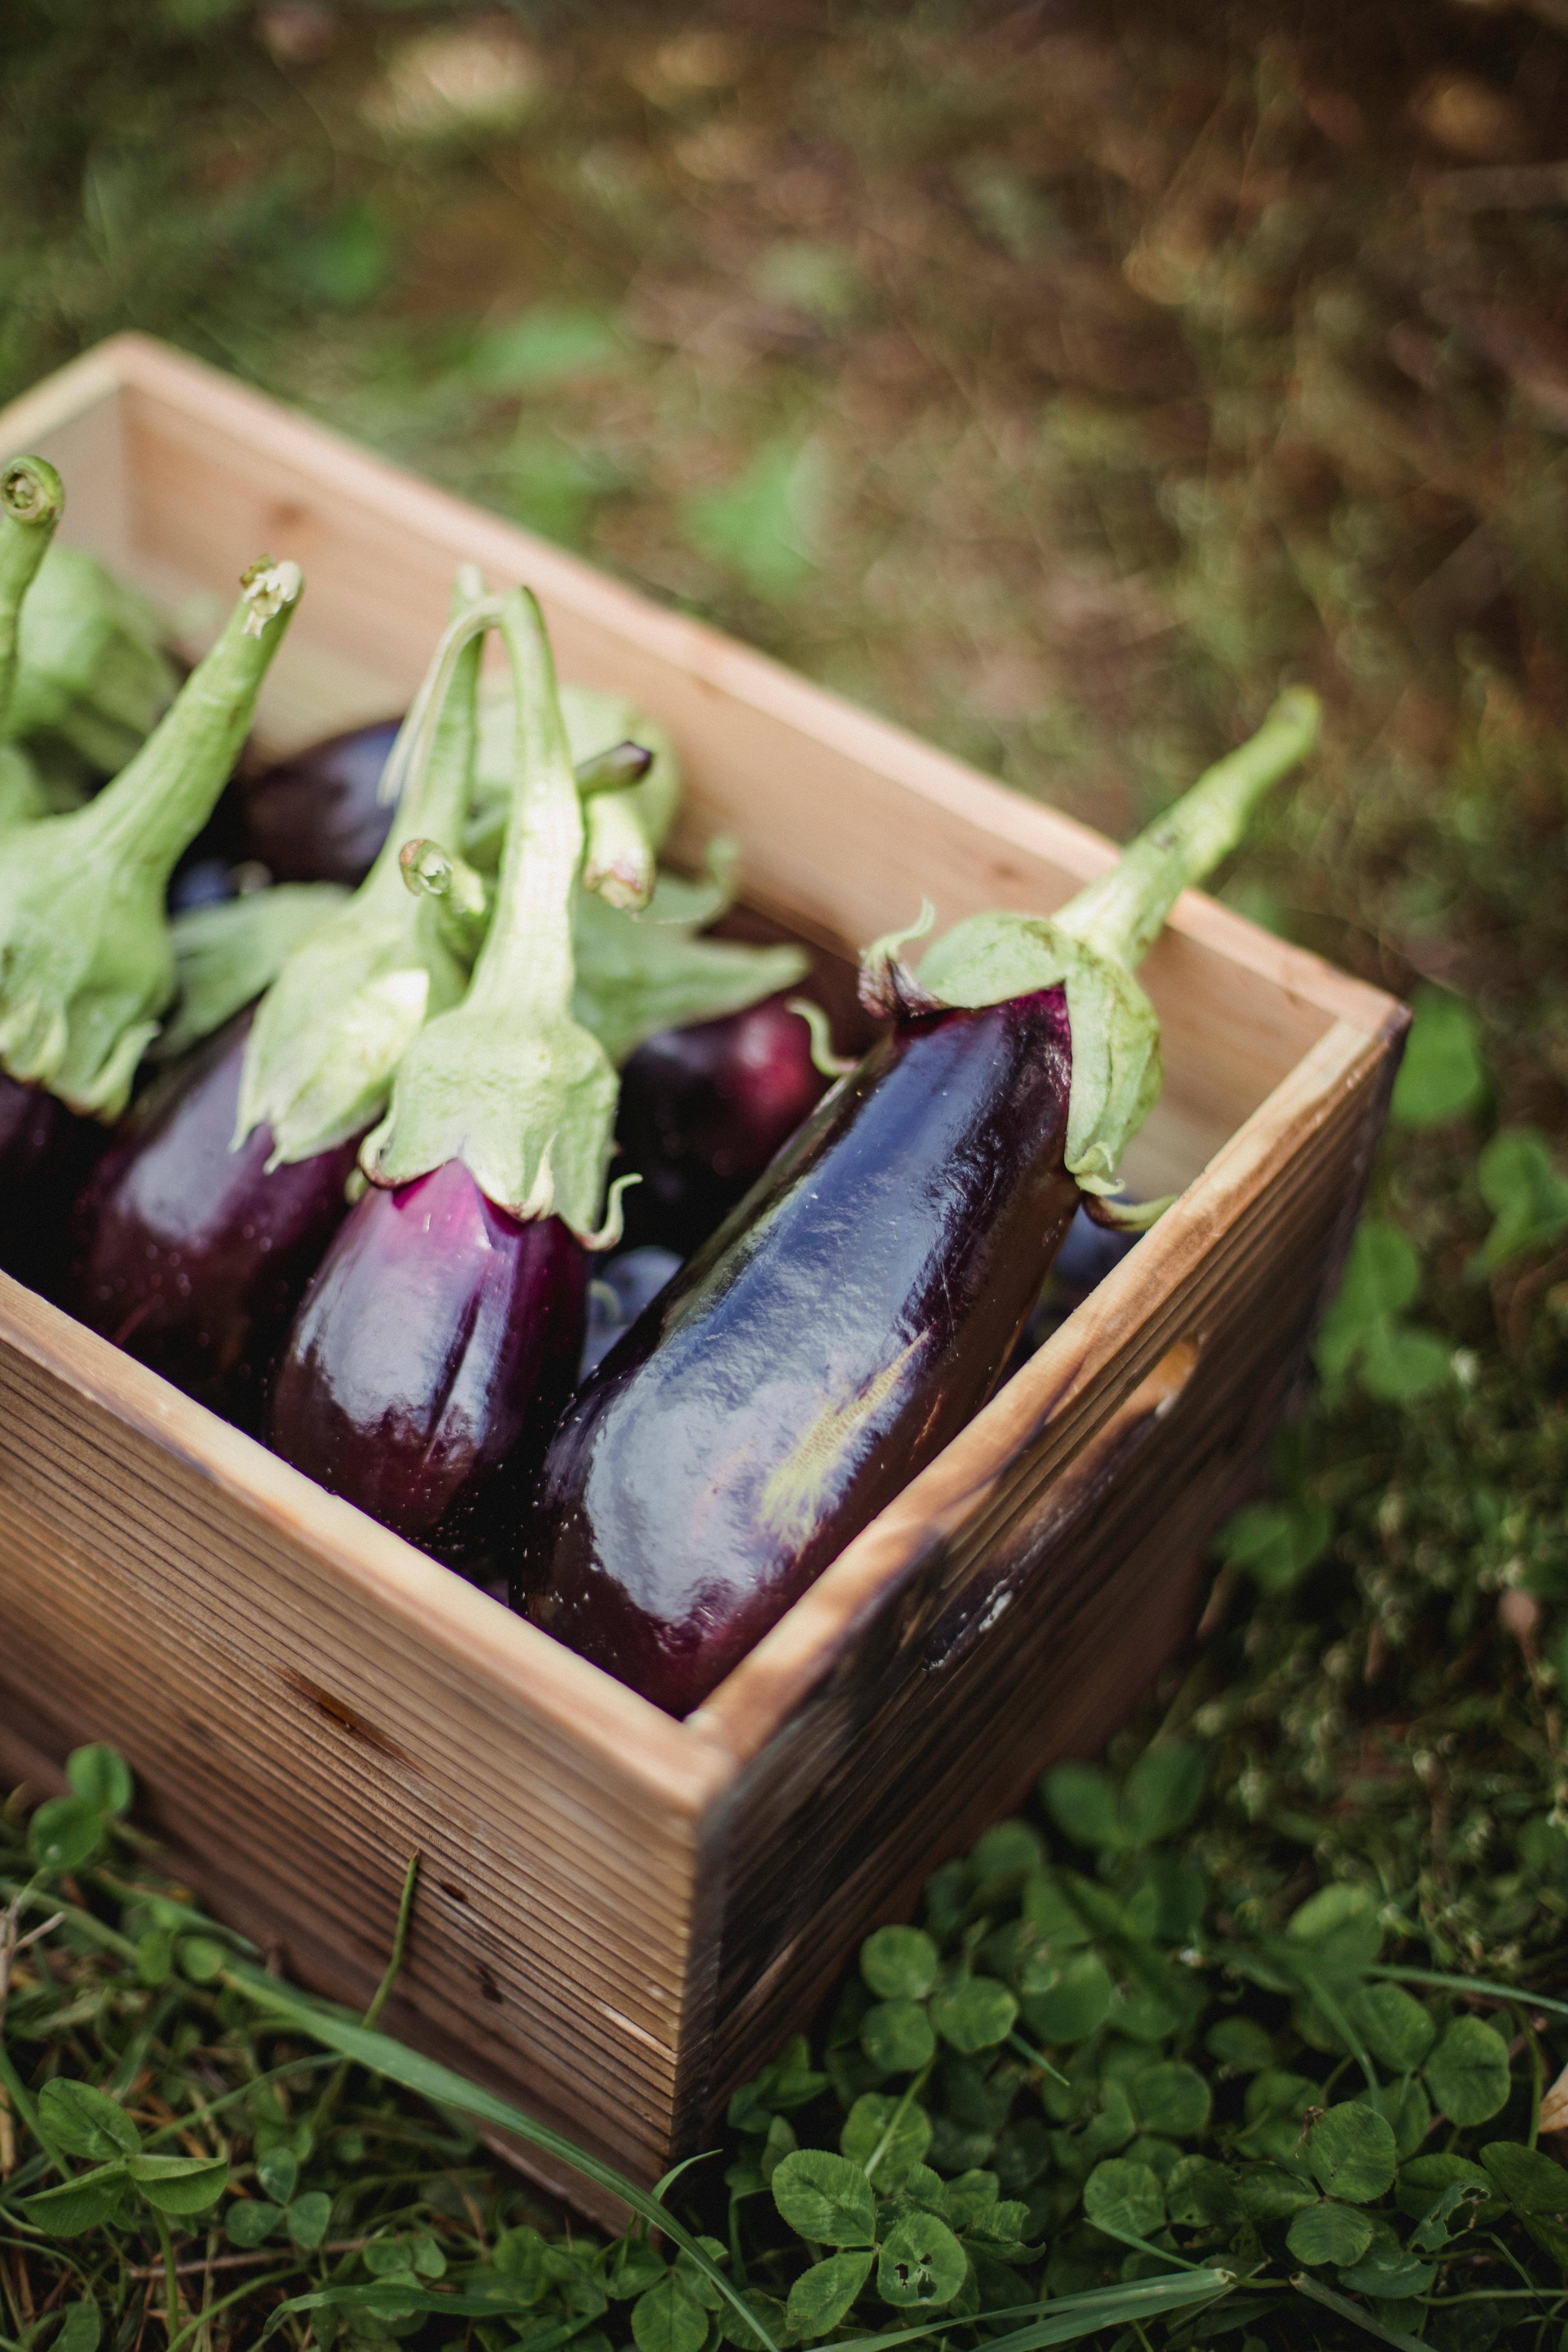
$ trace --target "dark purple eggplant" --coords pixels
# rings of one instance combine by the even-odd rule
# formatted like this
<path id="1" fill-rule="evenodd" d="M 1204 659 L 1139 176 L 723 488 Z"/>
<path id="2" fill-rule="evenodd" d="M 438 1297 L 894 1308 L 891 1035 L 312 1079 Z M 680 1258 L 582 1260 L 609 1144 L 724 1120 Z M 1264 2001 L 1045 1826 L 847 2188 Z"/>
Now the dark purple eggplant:
<path id="1" fill-rule="evenodd" d="M 737 1013 L 660 1033 L 636 1049 L 623 1067 L 616 1133 L 624 1167 L 642 1179 L 625 1200 L 627 1242 L 669 1249 L 685 1257 L 699 1248 L 746 1193 L 779 1149 L 813 1109 L 828 1083 L 813 1061 L 808 1023 L 777 994 Z"/>
<path id="2" fill-rule="evenodd" d="M 1233 845 L 1261 791 L 1300 758 L 1316 732 L 1315 698 L 1288 696 L 1255 740 L 1215 769 L 1054 919 L 980 915 L 957 925 L 910 975 L 892 938 L 867 952 L 862 992 L 896 1024 L 830 1096 L 708 1245 L 658 1297 L 583 1387 L 552 1444 L 514 1567 L 513 1601 L 560 1638 L 675 1715 L 689 1713 L 865 1525 L 963 1426 L 999 1381 L 1083 1192 L 1114 1194 L 1121 1151 L 1158 1093 L 1158 1023 L 1132 972 L 1181 889 Z"/>
<path id="3" fill-rule="evenodd" d="M 286 1460 L 451 1566 L 481 1571 L 505 1531 L 514 1526 L 550 1432 L 573 1391 L 584 1339 L 586 1257 L 560 1218 L 521 1222 L 492 1205 L 458 1160 L 395 1190 L 370 1189 L 336 1235 L 300 1308 L 275 1387 L 270 1441 Z"/>
<path id="4" fill-rule="evenodd" d="M 303 1304 L 283 1355 L 271 1411 L 271 1442 L 286 1459 L 451 1564 L 482 1575 L 499 1538 L 515 1526 L 533 1471 L 574 1380 L 584 1332 L 588 1247 L 614 1241 L 617 1219 L 596 1230 L 612 1136 L 616 1082 L 604 1047 L 573 1018 L 572 898 L 585 835 L 542 620 L 532 598 L 518 591 L 475 610 L 474 626 L 499 625 L 512 664 L 518 717 L 513 796 L 493 911 L 464 1000 L 424 1024 L 401 1055 L 385 1120 L 366 1141 L 361 1161 L 376 1190 L 356 1206 Z M 470 762 L 477 641 L 459 656 L 437 740 Z"/>
<path id="5" fill-rule="evenodd" d="M 390 829 L 395 809 L 378 799 L 381 776 L 402 722 L 391 718 L 336 735 L 276 765 L 241 786 L 242 825 L 248 855 L 263 863 L 278 881 L 331 881 L 355 887 L 368 872 Z"/>
<path id="6" fill-rule="evenodd" d="M 1040 1288 L 1040 1267 L 1069 1224 L 1079 1195 L 1062 1163 L 1070 1066 L 1066 998 L 1059 988 L 984 1009 L 931 1014 L 892 1028 L 831 1096 L 729 1222 L 644 1314 L 570 1407 L 552 1448 L 520 1586 L 542 1579 L 533 1613 L 549 1630 L 675 1715 L 694 1707 L 868 1518 L 957 1433 L 1001 1373 Z"/>
<path id="7" fill-rule="evenodd" d="M 22 1086 L 0 1073 L 0 1270 L 50 1296 L 61 1278 L 70 1202 L 109 1139 L 100 1123 L 78 1118 L 44 1089 Z"/>
<path id="8" fill-rule="evenodd" d="M 63 1301 L 77 1317 L 201 1402 L 251 1428 L 258 1422 L 267 1377 L 307 1283 L 347 1209 L 344 1185 L 353 1168 L 357 1139 L 310 1159 L 267 1171 L 273 1139 L 264 1126 L 232 1150 L 245 1043 L 251 1017 L 247 1013 L 213 1038 L 137 1102 L 77 1204 L 74 1244 Z"/>

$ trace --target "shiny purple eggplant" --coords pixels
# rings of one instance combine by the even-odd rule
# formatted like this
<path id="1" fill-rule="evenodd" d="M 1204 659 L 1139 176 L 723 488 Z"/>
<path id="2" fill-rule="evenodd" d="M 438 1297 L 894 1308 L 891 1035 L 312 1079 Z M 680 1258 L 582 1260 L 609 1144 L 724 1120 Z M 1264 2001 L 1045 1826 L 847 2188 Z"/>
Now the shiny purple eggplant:
<path id="1" fill-rule="evenodd" d="M 481 1574 L 502 1533 L 515 1524 L 547 1438 L 573 1389 L 584 1332 L 586 1256 L 559 1218 L 521 1222 L 492 1204 L 459 1160 L 391 1191 L 374 1188 L 356 1204 L 328 1252 L 300 1310 L 278 1375 L 270 1416 L 270 1443 L 286 1460 L 448 1564 Z"/>
<path id="2" fill-rule="evenodd" d="M 813 1109 L 828 1083 L 813 1063 L 808 1024 L 777 994 L 739 1013 L 658 1034 L 636 1049 L 623 1067 L 616 1129 L 621 1168 L 640 1175 L 624 1202 L 627 1242 L 670 1249 L 684 1258 L 700 1246 L 747 1192 L 778 1150 Z"/>
<path id="3" fill-rule="evenodd" d="M 957 924 L 910 972 L 899 950 L 928 923 L 878 942 L 862 960 L 862 998 L 895 1024 L 833 1092 L 705 1248 L 653 1302 L 581 1390 L 552 1442 L 517 1551 L 512 1599 L 564 1642 L 676 1716 L 689 1714 L 858 1532 L 960 1430 L 1000 1381 L 1083 1192 L 1113 1217 L 1120 1157 L 1159 1091 L 1159 1024 L 1133 973 L 1182 888 L 1233 845 L 1260 793 L 1301 756 L 1317 730 L 1315 698 L 1289 693 L 1253 741 L 1216 767 L 1056 916 L 975 915 Z M 1120 1213 L 1130 1225 L 1146 1224 L 1164 1203 Z"/>
<path id="4" fill-rule="evenodd" d="M 242 830 L 248 855 L 263 863 L 278 881 L 330 881 L 355 887 L 368 872 L 390 829 L 395 810 L 378 798 L 382 774 L 402 721 L 393 719 L 359 727 L 310 747 L 241 785 Z"/>
<path id="5" fill-rule="evenodd" d="M 542 618 L 533 599 L 521 590 L 472 604 L 455 624 L 430 757 L 445 780 L 471 772 L 480 630 L 499 626 L 512 667 L 515 720 L 510 802 L 494 908 L 465 997 L 418 1028 L 397 1062 L 386 1118 L 365 1141 L 361 1162 L 373 1187 L 352 1213 L 300 1308 L 279 1372 L 270 1420 L 271 1442 L 285 1459 L 449 1564 L 483 1578 L 500 1538 L 515 1526 L 542 1451 L 576 1375 L 585 1326 L 588 1250 L 616 1238 L 615 1211 L 599 1225 L 616 1097 L 615 1073 L 601 1045 L 573 1018 L 572 898 L 584 854 L 584 828 Z"/>
<path id="6" fill-rule="evenodd" d="M 301 1161 L 267 1171 L 272 1138 L 264 1126 L 232 1150 L 248 1013 L 210 1040 L 137 1102 L 76 1205 L 74 1242 L 63 1301 L 74 1315 L 199 1401 L 249 1428 L 258 1426 L 268 1376 L 306 1285 L 347 1210 L 344 1185 L 353 1168 L 357 1139 Z"/>
<path id="7" fill-rule="evenodd" d="M 553 1633 L 677 1716 L 695 1706 L 876 1511 L 957 1433 L 1002 1373 L 1079 1197 L 1061 1163 L 1071 1062 L 1064 994 L 1057 989 L 982 1010 L 931 1014 L 891 1029 L 835 1091 L 728 1223 L 634 1325 L 572 1404 L 550 1450 L 514 1597 Z"/>

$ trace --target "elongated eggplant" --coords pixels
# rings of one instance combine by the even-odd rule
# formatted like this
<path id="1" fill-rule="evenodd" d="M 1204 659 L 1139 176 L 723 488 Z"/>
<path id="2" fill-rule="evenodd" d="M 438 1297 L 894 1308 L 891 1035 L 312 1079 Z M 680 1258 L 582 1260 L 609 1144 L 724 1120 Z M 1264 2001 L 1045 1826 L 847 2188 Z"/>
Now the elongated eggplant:
<path id="1" fill-rule="evenodd" d="M 999 1381 L 1082 1192 L 1114 1195 L 1121 1151 L 1158 1093 L 1158 1023 L 1131 973 L 1181 888 L 1231 847 L 1260 791 L 1302 755 L 1316 730 L 1315 700 L 1288 696 L 1258 739 L 1211 772 L 1056 919 L 982 915 L 955 927 L 911 975 L 898 955 L 907 933 L 867 951 L 862 992 L 896 1024 L 825 1102 L 712 1241 L 658 1297 L 580 1391 L 552 1444 L 514 1570 L 513 1600 L 562 1639 L 674 1714 L 689 1712 L 854 1536 L 954 1435 Z"/>
<path id="2" fill-rule="evenodd" d="M 462 1161 L 451 1160 L 405 1186 L 366 1192 L 331 1247 L 295 1323 L 271 1404 L 271 1443 L 287 1460 L 451 1566 L 481 1570 L 519 1514 L 548 1436 L 574 1386 L 584 1327 L 586 1256 L 559 1217 L 522 1222 L 493 1205 Z"/>
<path id="3" fill-rule="evenodd" d="M 778 994 L 737 1013 L 662 1032 L 637 1047 L 624 1066 L 616 1132 L 626 1168 L 642 1178 L 626 1199 L 627 1240 L 668 1248 L 685 1257 L 699 1248 L 750 1189 L 777 1150 L 814 1108 L 827 1082 L 814 1062 L 808 1023 Z"/>
<path id="4" fill-rule="evenodd" d="M 285 1458 L 454 1565 L 482 1575 L 500 1534 L 514 1525 L 527 1483 L 574 1380 L 584 1336 L 587 1251 L 619 1237 L 616 1213 L 597 1223 L 612 1138 L 616 1080 L 603 1046 L 574 1019 L 571 901 L 584 854 L 584 829 L 542 620 L 532 599 L 518 590 L 493 610 L 511 662 L 516 691 L 515 791 L 493 910 L 465 1000 L 420 1027 L 402 1055 L 384 1122 L 364 1143 L 361 1163 L 374 1188 L 353 1211 L 300 1308 L 279 1370 L 271 1418 L 271 1442 Z"/>
<path id="5" fill-rule="evenodd" d="M 826 1101 L 731 1219 L 648 1308 L 582 1391 L 552 1446 L 531 1559 L 549 1573 L 534 1613 L 554 1633 L 676 1715 L 689 1712 L 842 1548 L 847 1527 L 862 1524 L 962 1427 L 1001 1372 L 1039 1290 L 1044 1265 L 1073 1216 L 1078 1189 L 1062 1167 L 1070 1055 L 1065 993 L 1059 987 L 982 1010 L 933 1013 L 894 1026 Z"/>
<path id="6" fill-rule="evenodd" d="M 207 1042 L 138 1101 L 86 1188 L 74 1214 L 75 1238 L 63 1302 L 77 1317 L 205 1404 L 252 1429 L 258 1425 L 267 1378 L 307 1283 L 346 1212 L 345 1184 L 354 1167 L 357 1138 L 311 1158 L 268 1170 L 273 1139 L 264 1126 L 231 1150 L 249 1013 Z"/>

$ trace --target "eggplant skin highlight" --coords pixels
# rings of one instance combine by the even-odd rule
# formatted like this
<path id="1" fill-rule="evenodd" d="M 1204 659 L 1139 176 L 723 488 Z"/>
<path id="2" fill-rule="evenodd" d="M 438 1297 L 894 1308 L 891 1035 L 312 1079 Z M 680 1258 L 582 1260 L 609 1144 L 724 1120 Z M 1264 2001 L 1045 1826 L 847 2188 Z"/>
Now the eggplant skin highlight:
<path id="1" fill-rule="evenodd" d="M 551 1430 L 574 1387 L 585 1327 L 587 1255 L 558 1217 L 521 1222 L 490 1202 L 463 1162 L 454 1160 L 394 1190 L 373 1186 L 350 1213 L 302 1302 L 279 1367 L 271 1406 L 270 1444 L 285 1460 L 450 1566 L 482 1576 L 503 1530 L 516 1526 Z"/>
<path id="2" fill-rule="evenodd" d="M 946 1445 L 998 1383 L 1079 1197 L 1063 1162 L 1072 1060 L 1065 991 L 1056 986 L 981 1008 L 937 1012 L 897 1024 L 837 1086 L 720 1231 L 635 1323 L 574 1400 L 550 1447 L 516 1567 L 511 1599 L 554 1635 L 677 1717 L 695 1708 L 858 1530 Z"/>
<path id="3" fill-rule="evenodd" d="M 343 1187 L 354 1165 L 357 1139 L 302 1160 L 267 1171 L 273 1136 L 264 1124 L 231 1150 L 249 1015 L 247 1012 L 206 1042 L 140 1101 L 124 1121 L 77 1204 L 64 1303 L 72 1314 L 199 1401 L 254 1432 L 259 1423 L 267 1379 L 306 1284 L 347 1209 Z"/>

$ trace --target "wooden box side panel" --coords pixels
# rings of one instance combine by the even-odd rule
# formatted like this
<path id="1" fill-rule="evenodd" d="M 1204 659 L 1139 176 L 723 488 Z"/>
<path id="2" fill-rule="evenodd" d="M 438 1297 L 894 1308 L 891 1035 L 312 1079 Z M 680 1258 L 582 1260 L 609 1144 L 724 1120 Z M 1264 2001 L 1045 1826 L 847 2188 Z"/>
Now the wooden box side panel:
<path id="1" fill-rule="evenodd" d="M 710 2078 L 682 2086 L 681 2116 L 701 2113 L 764 2060 L 777 2034 L 800 2018 L 858 1936 L 907 1901 L 930 1869 L 1013 1801 L 1048 1759 L 1110 1723 L 1097 1701 L 1119 1633 L 1121 1646 L 1110 1680 L 1126 1707 L 1160 1669 L 1191 1592 L 1195 1557 L 1248 1479 L 1292 1385 L 1376 1129 L 1389 1055 L 1372 1055 L 1333 1110 L 1148 1315 L 1117 1372 L 1123 1396 L 1142 1378 L 1152 1404 L 1112 1407 L 1072 1468 L 1050 1467 L 1050 1429 L 957 1525 L 936 1521 L 901 1579 L 884 1579 L 848 1625 L 834 1672 L 801 1703 L 796 1697 L 728 1798 L 728 1871 Z M 765 1643 L 709 1706 L 701 1718 L 713 1733 L 745 1709 L 767 1710 Z"/>
<path id="2" fill-rule="evenodd" d="M 409 1855 L 424 1857 L 402 2003 L 416 2039 L 478 2051 L 518 2097 L 634 2171 L 657 2174 L 668 2147 L 690 1944 L 699 1811 L 611 1770 L 591 1742 L 580 1745 L 343 1577 L 310 1542 L 294 1540 L 225 1491 L 191 1458 L 159 1444 L 8 1343 L 0 1345 L 0 1718 L 22 1748 L 56 1757 L 85 1737 L 112 1740 L 155 1794 L 163 1826 L 210 1879 L 249 1889 L 243 1912 L 339 1996 L 363 2000 L 384 1966 L 391 1915 Z M 436 1612 L 447 1572 L 421 1560 Z M 504 1611 L 468 1595 L 480 1637 L 488 1610 L 513 1631 Z"/>
<path id="3" fill-rule="evenodd" d="M 130 338 L 106 349 L 129 370 L 121 401 L 130 545 L 117 552 L 173 610 L 207 600 L 206 627 L 216 625 L 240 567 L 263 547 L 303 563 L 308 595 L 263 696 L 265 732 L 284 746 L 402 706 L 444 620 L 452 566 L 461 555 L 479 559 L 497 580 L 527 575 L 542 594 L 564 673 L 627 692 L 672 728 L 689 779 L 686 853 L 720 827 L 740 836 L 754 902 L 822 944 L 847 950 L 909 916 L 937 876 L 943 923 L 991 905 L 1049 909 L 1109 858 L 1109 844 L 700 626 L 658 610 L 531 536 L 384 467 L 210 372 Z M 1129 1168 L 1143 1192 L 1184 1185 L 1339 1014 L 1373 1024 L 1372 994 L 1191 893 L 1144 974 L 1164 1024 L 1167 1091 Z"/>

